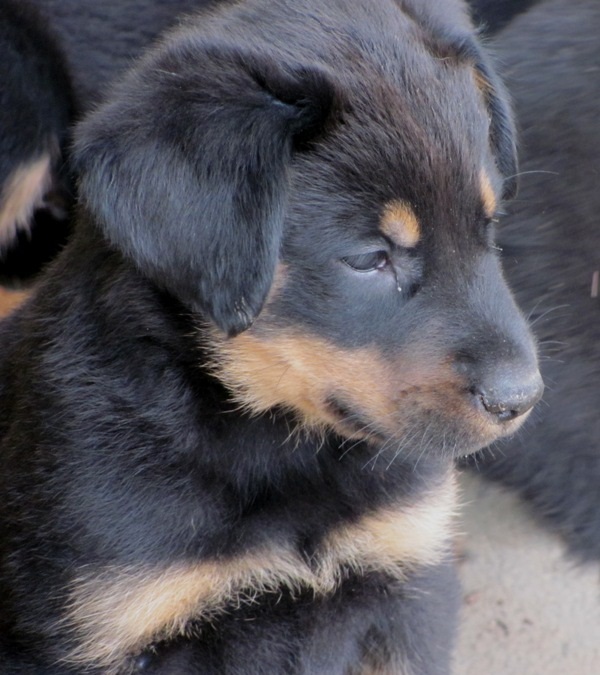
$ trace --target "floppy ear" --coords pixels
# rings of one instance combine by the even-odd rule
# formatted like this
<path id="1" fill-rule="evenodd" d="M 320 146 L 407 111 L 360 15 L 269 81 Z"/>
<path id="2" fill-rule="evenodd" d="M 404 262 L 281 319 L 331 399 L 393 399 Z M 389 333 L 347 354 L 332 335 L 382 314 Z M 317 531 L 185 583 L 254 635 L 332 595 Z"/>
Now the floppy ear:
<path id="1" fill-rule="evenodd" d="M 518 170 L 518 165 L 516 145 L 516 133 L 513 114 L 510 106 L 508 93 L 500 79 L 494 72 L 479 49 L 479 53 L 475 63 L 475 70 L 478 82 L 490 115 L 490 142 L 496 161 L 497 168 L 504 178 L 502 199 L 511 199 L 516 195 L 518 184 L 517 176 Z"/>
<path id="2" fill-rule="evenodd" d="M 79 127 L 75 148 L 75 165 L 80 175 L 80 199 L 110 242 L 124 252 L 142 272 L 173 293 L 194 310 L 208 315 L 223 330 L 232 335 L 247 329 L 261 309 L 271 285 L 279 251 L 285 207 L 289 165 L 292 155 L 322 131 L 334 106 L 335 90 L 324 73 L 312 68 L 284 66 L 267 57 L 245 52 L 230 46 L 207 46 L 187 35 L 150 54 L 127 78 L 109 101 Z"/>
<path id="3" fill-rule="evenodd" d="M 453 36 L 452 42 L 456 51 L 469 61 L 474 69 L 476 81 L 484 100 L 490 118 L 490 145 L 495 158 L 496 165 L 504 180 L 502 197 L 507 200 L 515 196 L 517 189 L 517 182 L 518 165 L 516 143 L 516 132 L 513 113 L 509 101 L 509 94 L 501 80 L 496 74 L 480 44 L 475 40 L 472 34 Z"/>

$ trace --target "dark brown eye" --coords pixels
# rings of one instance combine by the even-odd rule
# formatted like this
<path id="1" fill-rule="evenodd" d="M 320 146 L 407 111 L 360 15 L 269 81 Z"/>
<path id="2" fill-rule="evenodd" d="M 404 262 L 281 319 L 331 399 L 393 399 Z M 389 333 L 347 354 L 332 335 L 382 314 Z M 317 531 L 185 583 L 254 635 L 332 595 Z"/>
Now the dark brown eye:
<path id="1" fill-rule="evenodd" d="M 356 271 L 361 272 L 370 272 L 385 269 L 390 263 L 389 255 L 384 249 L 376 251 L 343 257 L 342 261 L 347 265 Z"/>

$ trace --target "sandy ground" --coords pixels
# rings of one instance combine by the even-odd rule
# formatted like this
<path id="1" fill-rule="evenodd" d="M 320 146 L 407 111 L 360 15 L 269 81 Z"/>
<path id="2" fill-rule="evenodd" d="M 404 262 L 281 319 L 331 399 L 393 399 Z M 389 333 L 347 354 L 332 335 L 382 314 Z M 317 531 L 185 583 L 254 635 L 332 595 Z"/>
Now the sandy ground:
<path id="1" fill-rule="evenodd" d="M 454 675 L 600 675 L 600 567 L 579 568 L 566 558 L 560 541 L 542 530 L 531 518 L 524 507 L 510 494 L 471 475 L 463 475 L 462 481 L 465 505 L 461 524 L 465 535 L 461 548 L 465 560 L 459 565 L 463 588 L 462 618 Z"/>

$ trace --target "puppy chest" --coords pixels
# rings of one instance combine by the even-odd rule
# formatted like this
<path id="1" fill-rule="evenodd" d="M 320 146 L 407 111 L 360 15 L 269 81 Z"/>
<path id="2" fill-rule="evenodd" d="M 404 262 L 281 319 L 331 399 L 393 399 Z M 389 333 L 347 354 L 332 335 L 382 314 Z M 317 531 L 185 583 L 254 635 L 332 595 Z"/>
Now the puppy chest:
<path id="1" fill-rule="evenodd" d="M 419 566 L 437 564 L 446 554 L 456 498 L 454 480 L 450 475 L 439 488 L 409 506 L 388 506 L 330 530 L 310 554 L 295 542 L 274 539 L 268 543 L 227 558 L 175 561 L 162 565 L 113 565 L 80 576 L 72 583 L 66 618 L 74 645 L 68 659 L 72 663 L 95 664 L 109 672 L 116 672 L 125 659 L 138 653 L 152 643 L 185 634 L 190 623 L 216 619 L 221 613 L 233 611 L 242 604 L 259 602 L 262 595 L 287 591 L 298 594 L 308 591 L 319 597 L 334 593 L 347 576 L 378 572 L 403 581 L 409 571 Z"/>

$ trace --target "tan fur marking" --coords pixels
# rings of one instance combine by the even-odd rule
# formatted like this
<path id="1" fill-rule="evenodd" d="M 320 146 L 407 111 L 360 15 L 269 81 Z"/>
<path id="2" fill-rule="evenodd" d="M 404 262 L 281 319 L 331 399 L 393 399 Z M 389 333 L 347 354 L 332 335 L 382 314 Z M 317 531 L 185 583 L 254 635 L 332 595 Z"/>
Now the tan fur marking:
<path id="1" fill-rule="evenodd" d="M 483 95 L 486 100 L 493 91 L 491 84 L 487 78 L 484 74 L 480 69 L 475 67 L 473 70 L 473 74 L 475 81 L 477 87 Z"/>
<path id="2" fill-rule="evenodd" d="M 27 291 L 18 291 L 0 288 L 0 318 L 6 316 L 24 302 L 29 294 Z"/>
<path id="3" fill-rule="evenodd" d="M 74 581 L 67 621 L 75 634 L 79 646 L 69 654 L 68 662 L 83 664 L 93 664 L 106 669 L 107 675 L 119 672 L 125 658 L 146 647 L 153 639 L 170 637 L 185 632 L 186 625 L 192 618 L 208 618 L 220 612 L 225 603 L 250 601 L 255 593 L 274 591 L 282 585 L 298 590 L 304 586 L 319 585 L 311 571 L 295 552 L 278 549 L 249 555 L 244 558 L 192 565 L 179 564 L 160 569 L 145 567 L 113 568 L 88 579 L 84 578 Z"/>
<path id="4" fill-rule="evenodd" d="M 51 183 L 51 158 L 49 154 L 44 154 L 38 159 L 28 164 L 23 165 L 17 168 L 5 183 L 0 200 L 0 246 L 8 243 L 15 237 L 17 230 L 27 228 L 34 209 L 42 203 L 43 198 Z"/>
<path id="5" fill-rule="evenodd" d="M 497 199 L 488 174 L 482 170 L 480 174 L 480 189 L 486 215 L 490 218 L 494 216 L 497 208 Z"/>
<path id="6" fill-rule="evenodd" d="M 360 409 L 375 418 L 389 418 L 394 414 L 393 397 L 393 385 L 389 376 L 390 368 L 374 349 L 366 348 L 343 350 L 320 338 L 288 332 L 259 338 L 251 330 L 227 341 L 215 337 L 215 369 L 218 375 L 238 396 L 239 402 L 255 413 L 260 413 L 280 404 L 302 412 L 306 426 L 338 425 L 338 419 L 323 406 L 331 394 L 341 392 L 354 403 L 360 402 Z M 364 386 L 371 382 L 376 384 L 371 387 Z"/>
<path id="7" fill-rule="evenodd" d="M 412 346 L 406 357 L 401 354 L 387 359 L 373 347 L 341 349 L 326 340 L 313 335 L 262 327 L 258 330 L 259 321 L 252 329 L 230 339 L 213 330 L 205 334 L 212 349 L 212 369 L 242 407 L 254 414 L 261 414 L 275 407 L 285 407 L 297 414 L 299 425 L 294 431 L 305 427 L 319 432 L 331 427 L 348 439 L 370 439 L 374 433 L 404 441 L 401 436 L 411 428 L 417 429 L 428 411 L 438 411 L 439 419 L 447 419 L 449 427 L 455 428 L 460 419 L 460 433 L 466 448 L 472 441 L 480 446 L 488 445 L 502 435 L 514 433 L 528 415 L 524 415 L 499 426 L 490 415 L 482 415 L 465 392 L 465 385 L 450 362 L 444 363 Z M 362 428 L 340 417 L 328 404 L 333 400 L 348 407 L 369 426 Z"/>
<path id="8" fill-rule="evenodd" d="M 102 667 L 108 675 L 116 674 L 125 660 L 155 640 L 184 634 L 189 620 L 215 617 L 226 605 L 250 602 L 257 594 L 276 591 L 284 586 L 294 592 L 310 588 L 317 596 L 333 592 L 342 580 L 345 569 L 357 572 L 380 571 L 402 580 L 410 569 L 421 564 L 433 564 L 439 561 L 448 549 L 456 503 L 456 485 L 454 475 L 450 473 L 440 487 L 417 503 L 407 507 L 389 507 L 331 533 L 316 553 L 309 566 L 297 549 L 283 546 L 252 553 L 240 558 L 189 565 L 173 565 L 161 570 L 145 567 L 114 568 L 74 581 L 67 621 L 79 645 L 68 657 L 68 662 Z"/>
<path id="9" fill-rule="evenodd" d="M 388 203 L 385 207 L 383 211 L 380 223 L 380 227 L 381 231 L 400 247 L 409 248 L 415 247 L 419 242 L 421 235 L 420 225 L 416 216 L 412 208 L 407 204 L 400 200 L 395 200 Z"/>
<path id="10" fill-rule="evenodd" d="M 452 533 L 452 521 L 455 515 L 457 492 L 454 474 L 450 474 L 442 486 L 414 505 L 400 510 L 390 508 L 362 518 L 359 522 L 334 532 L 326 541 L 326 549 L 334 566 L 341 559 L 355 569 L 365 568 L 384 570 L 392 576 L 397 576 L 398 565 L 402 568 L 438 563 L 447 550 L 448 540 Z"/>

